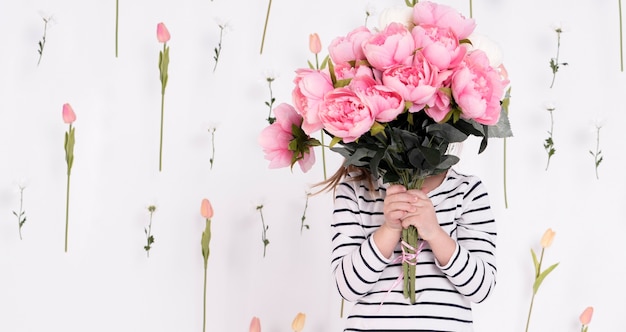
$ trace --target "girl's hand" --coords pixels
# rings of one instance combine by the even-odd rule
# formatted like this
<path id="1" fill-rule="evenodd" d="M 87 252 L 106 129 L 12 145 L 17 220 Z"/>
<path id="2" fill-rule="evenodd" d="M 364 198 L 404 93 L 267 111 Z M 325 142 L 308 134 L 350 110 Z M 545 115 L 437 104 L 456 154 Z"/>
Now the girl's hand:
<path id="1" fill-rule="evenodd" d="M 418 202 L 418 198 L 413 191 L 408 191 L 403 185 L 392 185 L 387 188 L 383 211 L 385 219 L 383 226 L 396 231 L 401 231 L 403 227 L 402 220 L 408 215 L 417 211 L 417 206 L 413 205 Z"/>
<path id="2" fill-rule="evenodd" d="M 443 230 L 439 224 L 433 204 L 429 197 L 421 190 L 411 190 L 406 191 L 418 199 L 412 204 L 414 209 L 413 211 L 400 218 L 402 227 L 406 228 L 412 225 L 416 227 L 421 238 L 428 241 L 441 234 Z"/>

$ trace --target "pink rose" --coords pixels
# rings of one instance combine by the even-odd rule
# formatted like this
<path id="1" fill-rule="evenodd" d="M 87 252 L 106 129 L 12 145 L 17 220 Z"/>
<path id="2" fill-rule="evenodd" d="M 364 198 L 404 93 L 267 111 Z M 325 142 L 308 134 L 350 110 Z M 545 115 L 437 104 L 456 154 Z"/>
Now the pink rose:
<path id="1" fill-rule="evenodd" d="M 278 168 L 290 166 L 294 157 L 294 151 L 289 150 L 289 143 L 294 139 L 294 135 L 292 131 L 292 125 L 300 126 L 302 122 L 302 118 L 290 104 L 282 103 L 273 110 L 277 120 L 274 123 L 262 130 L 259 136 L 258 141 L 262 148 L 265 154 L 265 159 L 270 161 L 269 168 Z M 310 146 L 308 152 L 296 157 L 300 157 L 298 162 L 303 172 L 307 172 L 315 162 L 314 150 Z"/>
<path id="2" fill-rule="evenodd" d="M 450 28 L 440 28 L 433 26 L 424 25 L 414 27 L 412 33 L 415 43 L 416 48 L 421 50 L 427 60 L 441 70 L 453 68 L 459 65 L 463 59 L 466 53 L 466 48 L 459 45 L 459 41 Z"/>
<path id="3" fill-rule="evenodd" d="M 422 25 L 435 26 L 441 28 L 449 28 L 459 40 L 468 38 L 467 37 L 472 33 L 476 26 L 475 20 L 466 18 L 453 8 L 445 5 L 438 4 L 428 1 L 421 1 L 414 6 L 413 21 L 416 25 Z"/>
<path id="4" fill-rule="evenodd" d="M 344 88 L 339 88 L 327 94 L 324 100 L 324 106 L 319 115 L 325 129 L 334 136 L 341 137 L 344 143 L 349 143 L 354 141 L 363 134 L 369 131 L 374 122 L 374 118 L 370 109 L 355 93 L 345 86 Z"/>
<path id="5" fill-rule="evenodd" d="M 295 86 L 292 92 L 292 97 L 294 105 L 297 111 L 304 119 L 302 127 L 307 136 L 323 127 L 318 116 L 319 110 L 323 103 L 324 95 L 328 92 L 334 89 L 330 76 L 325 72 L 308 69 L 300 69 L 296 71 L 296 76 L 293 81 Z"/>
<path id="6" fill-rule="evenodd" d="M 349 33 L 344 37 L 338 37 L 333 40 L 329 46 L 328 49 L 330 57 L 335 64 L 344 63 L 357 60 L 364 60 L 365 58 L 362 47 L 362 43 L 369 38 L 370 38 L 371 34 L 370 30 L 363 26 L 360 26 Z"/>
<path id="7" fill-rule="evenodd" d="M 417 51 L 413 65 L 397 65 L 389 68 L 383 72 L 383 84 L 398 92 L 407 101 L 413 103 L 409 110 L 411 112 L 416 112 L 422 109 L 427 105 L 432 106 L 434 101 L 435 95 L 441 84 L 438 74 L 438 69 L 426 61 L 421 53 Z"/>
<path id="8" fill-rule="evenodd" d="M 487 125 L 493 125 L 497 123 L 499 119 L 501 108 L 500 102 L 504 92 L 505 83 L 502 78 L 499 72 L 489 65 L 489 61 L 485 53 L 479 50 L 476 50 L 468 54 L 463 64 L 453 73 L 451 86 L 453 97 L 462 111 L 463 117 L 473 119 L 479 123 Z"/>
<path id="9" fill-rule="evenodd" d="M 412 60 L 412 56 L 416 49 L 414 40 L 409 30 L 403 25 L 399 23 L 391 23 L 382 31 L 374 35 L 363 43 L 363 51 L 370 65 L 379 70 L 383 71 L 391 66 L 403 64 L 406 65 L 410 64 Z"/>
<path id="10" fill-rule="evenodd" d="M 383 85 L 378 85 L 373 78 L 366 76 L 360 76 L 353 79 L 348 87 L 356 93 L 356 94 L 370 109 L 376 121 L 383 122 L 389 122 L 395 119 L 398 115 L 404 111 L 404 101 L 401 95 L 397 92 Z"/>

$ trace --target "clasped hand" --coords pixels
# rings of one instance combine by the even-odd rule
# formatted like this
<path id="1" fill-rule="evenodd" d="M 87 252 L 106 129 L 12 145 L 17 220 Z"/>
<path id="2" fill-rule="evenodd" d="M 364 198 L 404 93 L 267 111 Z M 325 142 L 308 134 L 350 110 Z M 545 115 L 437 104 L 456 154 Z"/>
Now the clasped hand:
<path id="1" fill-rule="evenodd" d="M 438 233 L 442 231 L 442 229 L 438 222 L 434 207 L 429 197 L 421 190 L 412 189 L 408 191 L 403 185 L 392 185 L 387 188 L 386 195 L 384 202 L 384 211 L 385 221 L 383 226 L 395 231 L 401 232 L 403 228 L 407 228 L 411 225 L 417 228 L 418 232 L 423 240 L 428 241 Z"/>

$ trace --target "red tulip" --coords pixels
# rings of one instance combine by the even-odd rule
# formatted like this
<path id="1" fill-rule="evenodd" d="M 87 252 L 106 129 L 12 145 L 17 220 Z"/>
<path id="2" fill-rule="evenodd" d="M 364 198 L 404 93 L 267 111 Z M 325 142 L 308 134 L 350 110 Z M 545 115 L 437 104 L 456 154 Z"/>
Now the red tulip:
<path id="1" fill-rule="evenodd" d="M 201 214 L 204 218 L 209 219 L 211 219 L 213 215 L 213 209 L 211 204 L 209 200 L 205 198 L 205 199 L 202 200 L 201 207 Z"/>
<path id="2" fill-rule="evenodd" d="M 72 108 L 69 103 L 63 104 L 62 115 L 64 123 L 68 124 L 72 124 L 76 119 L 76 116 Z"/>
<path id="3" fill-rule="evenodd" d="M 170 34 L 167 28 L 164 23 L 160 22 L 162 23 L 158 23 L 157 28 L 157 38 L 160 43 L 165 43 L 169 41 L 170 39 Z"/>

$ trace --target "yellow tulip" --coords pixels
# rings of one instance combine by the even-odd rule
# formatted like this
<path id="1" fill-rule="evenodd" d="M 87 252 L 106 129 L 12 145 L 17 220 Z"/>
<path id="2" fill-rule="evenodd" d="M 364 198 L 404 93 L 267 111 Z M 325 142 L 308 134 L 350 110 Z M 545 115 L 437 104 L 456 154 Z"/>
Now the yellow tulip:
<path id="1" fill-rule="evenodd" d="M 306 316 L 304 313 L 298 313 L 294 319 L 292 323 L 292 330 L 295 332 L 301 332 L 304 327 Z"/>
<path id="2" fill-rule="evenodd" d="M 553 241 L 555 234 L 555 232 L 550 228 L 548 228 L 543 235 L 540 243 L 541 243 L 542 248 L 546 248 L 550 247 Z"/>

